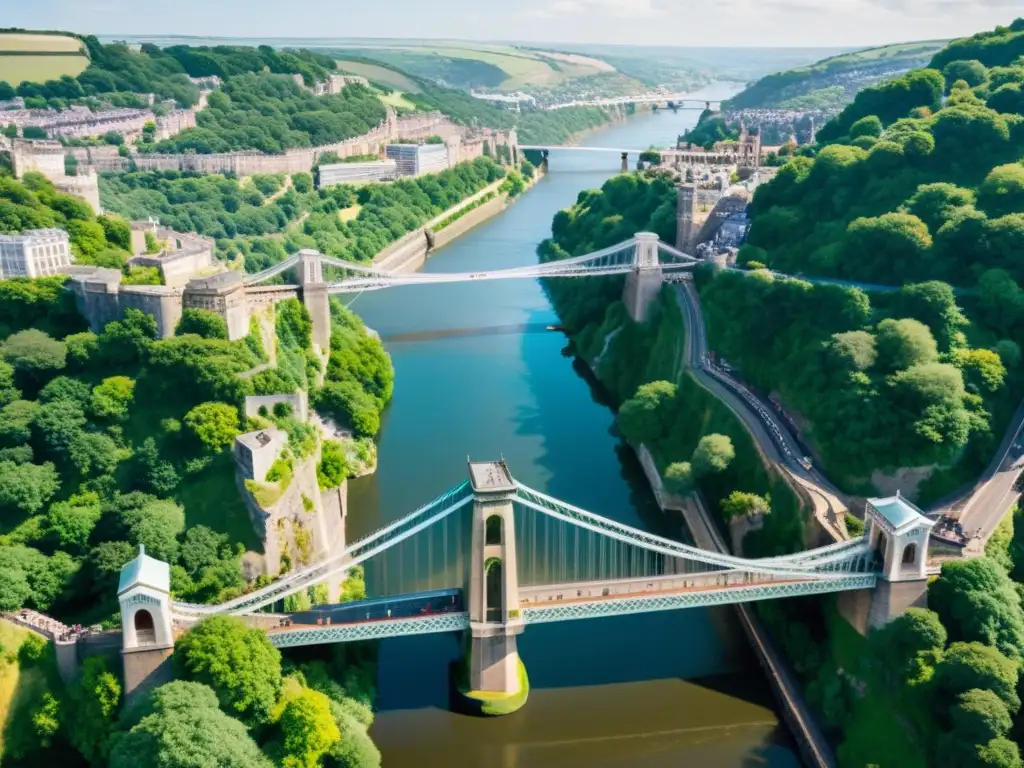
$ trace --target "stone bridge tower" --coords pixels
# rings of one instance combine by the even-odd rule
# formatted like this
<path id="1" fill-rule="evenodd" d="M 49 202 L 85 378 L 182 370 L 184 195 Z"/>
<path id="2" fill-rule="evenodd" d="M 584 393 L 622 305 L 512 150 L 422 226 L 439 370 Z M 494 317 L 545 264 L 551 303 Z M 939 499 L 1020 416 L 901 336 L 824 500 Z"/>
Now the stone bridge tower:
<path id="1" fill-rule="evenodd" d="M 321 254 L 315 250 L 305 249 L 299 251 L 299 263 L 297 267 L 303 302 L 310 314 L 312 321 L 312 341 L 314 348 L 322 357 L 326 357 L 330 351 L 331 323 L 328 286 L 324 279 Z"/>
<path id="2" fill-rule="evenodd" d="M 469 462 L 470 482 L 475 496 L 472 523 L 472 544 L 468 593 L 471 642 L 469 662 L 469 685 L 471 690 L 512 694 L 519 692 L 519 660 L 516 637 L 524 629 L 519 610 L 514 514 L 516 487 L 504 460 L 497 462 Z"/>
<path id="3" fill-rule="evenodd" d="M 935 521 L 927 517 L 913 504 L 898 493 L 893 497 L 867 499 L 865 512 L 866 540 L 874 550 L 881 565 L 878 582 L 874 589 L 843 593 L 838 597 L 840 613 L 863 635 L 871 629 L 882 626 L 911 607 L 926 605 L 927 591 L 927 564 L 929 537 Z"/>
<path id="4" fill-rule="evenodd" d="M 623 300 L 629 315 L 636 322 L 646 322 L 649 316 L 651 305 L 655 302 L 660 291 L 663 280 L 663 275 L 658 259 L 658 235 L 650 232 L 639 232 L 634 236 L 636 240 L 634 268 L 627 276 L 624 289 Z"/>
<path id="5" fill-rule="evenodd" d="M 120 575 L 118 590 L 122 627 L 122 648 L 124 691 L 127 698 L 174 679 L 170 661 L 174 646 L 174 638 L 171 620 L 170 591 L 170 568 L 168 564 L 146 555 L 144 546 L 140 546 L 138 556 L 123 566 Z"/>

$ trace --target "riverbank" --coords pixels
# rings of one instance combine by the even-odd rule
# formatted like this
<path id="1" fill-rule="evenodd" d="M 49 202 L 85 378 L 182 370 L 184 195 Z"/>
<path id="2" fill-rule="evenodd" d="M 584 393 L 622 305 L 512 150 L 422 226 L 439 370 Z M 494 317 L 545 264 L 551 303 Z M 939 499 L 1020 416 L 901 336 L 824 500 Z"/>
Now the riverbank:
<path id="1" fill-rule="evenodd" d="M 462 651 L 456 639 L 446 635 L 399 638 L 381 642 L 377 715 L 371 732 L 386 765 L 445 768 L 454 753 L 463 767 L 562 768 L 567 765 L 598 765 L 613 768 L 677 764 L 735 766 L 754 760 L 768 768 L 797 768 L 800 762 L 788 731 L 780 725 L 772 693 L 731 609 L 695 609 L 531 626 L 519 639 L 519 652 L 530 673 L 530 702 L 511 718 L 468 718 L 449 711 L 448 665 Z M 517 481 L 619 522 L 666 536 L 675 534 L 658 508 L 633 456 L 612 430 L 612 413 L 572 359 L 562 354 L 566 339 L 545 329 L 560 322 L 536 280 L 502 280 L 408 286 L 362 294 L 354 307 L 382 337 L 396 368 L 395 392 L 378 436 L 380 464 L 376 475 L 351 482 L 349 530 L 353 539 L 373 532 L 465 479 L 466 455 L 482 460 L 504 457 Z M 567 153 L 527 196 L 452 242 L 423 265 L 425 273 L 468 272 L 523 267 L 535 263 L 535 245 L 549 234 L 552 216 L 617 173 L 617 165 L 591 153 Z M 647 113 L 583 140 L 583 145 L 666 146 L 695 114 Z M 368 563 L 367 588 L 372 595 L 399 573 L 397 558 L 383 566 Z M 405 574 L 418 561 L 406 549 Z M 419 550 L 421 572 L 428 558 Z"/>
<path id="2" fill-rule="evenodd" d="M 544 175 L 540 168 L 535 168 L 533 177 L 527 180 L 526 190 L 513 198 L 500 190 L 506 179 L 498 180 L 446 210 L 417 229 L 388 245 L 373 260 L 373 267 L 390 272 L 412 272 L 420 270 L 436 252 L 475 227 L 505 211 L 510 205 L 529 191 Z M 451 218 L 489 195 L 493 196 L 464 215 Z M 434 227 L 449 220 L 453 219 L 435 232 Z"/>

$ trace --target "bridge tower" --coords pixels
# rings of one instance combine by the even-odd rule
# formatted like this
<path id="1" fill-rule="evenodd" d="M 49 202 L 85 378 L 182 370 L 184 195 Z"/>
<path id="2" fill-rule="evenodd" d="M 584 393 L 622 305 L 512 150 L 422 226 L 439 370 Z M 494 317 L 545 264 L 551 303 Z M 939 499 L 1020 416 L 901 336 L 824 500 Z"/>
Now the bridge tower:
<path id="1" fill-rule="evenodd" d="M 170 593 L 170 566 L 166 563 L 146 555 L 144 546 L 140 546 L 138 556 L 124 565 L 121 570 L 118 589 L 122 628 L 122 653 L 125 696 L 129 697 L 172 680 L 171 656 L 174 648 L 174 638 L 171 620 Z"/>
<path id="2" fill-rule="evenodd" d="M 321 254 L 315 250 L 304 249 L 299 251 L 299 262 L 297 266 L 302 293 L 303 302 L 310 314 L 312 321 L 312 342 L 316 351 L 322 356 L 328 356 L 330 349 L 331 324 L 328 286 L 324 279 Z"/>
<path id="3" fill-rule="evenodd" d="M 650 232 L 636 233 L 634 269 L 628 274 L 624 288 L 623 301 L 631 318 L 636 322 L 646 322 L 652 304 L 656 300 L 663 281 L 663 276 L 658 259 L 658 235 Z"/>
<path id="4" fill-rule="evenodd" d="M 628 152 L 622 152 L 621 157 L 621 173 L 629 173 Z"/>
<path id="5" fill-rule="evenodd" d="M 898 493 L 893 497 L 867 499 L 865 508 L 866 538 L 881 563 L 880 577 L 874 589 L 840 594 L 838 604 L 841 614 L 863 635 L 871 629 L 882 626 L 911 607 L 926 605 L 927 590 L 927 559 L 929 536 L 935 521 L 927 517 L 913 504 Z"/>
<path id="6" fill-rule="evenodd" d="M 468 592 L 471 641 L 469 663 L 469 686 L 471 691 L 512 694 L 520 692 L 519 661 L 516 637 L 525 628 L 519 617 L 519 606 L 514 516 L 515 484 L 503 459 L 497 462 L 469 462 L 470 481 L 475 496 L 472 524 L 472 544 Z"/>
<path id="7" fill-rule="evenodd" d="M 690 183 L 680 185 L 677 189 L 677 229 L 675 246 L 678 250 L 686 251 L 695 245 L 694 240 L 699 228 L 697 224 L 697 212 L 698 195 L 696 186 Z"/>

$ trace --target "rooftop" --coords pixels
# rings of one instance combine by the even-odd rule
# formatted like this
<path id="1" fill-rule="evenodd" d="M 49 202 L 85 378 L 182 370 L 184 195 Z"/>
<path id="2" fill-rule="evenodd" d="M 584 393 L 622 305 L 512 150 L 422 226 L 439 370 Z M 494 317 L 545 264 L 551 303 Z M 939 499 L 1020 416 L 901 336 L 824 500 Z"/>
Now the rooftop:
<path id="1" fill-rule="evenodd" d="M 471 483 L 474 491 L 489 491 L 493 492 L 504 491 L 511 491 L 515 489 L 515 483 L 504 460 L 487 462 L 469 462 L 469 468 Z"/>
<path id="2" fill-rule="evenodd" d="M 934 522 L 925 516 L 915 505 L 904 498 L 897 492 L 896 496 L 881 498 L 872 498 L 867 500 L 869 505 L 895 529 L 900 529 L 912 524 L 923 522 L 930 527 Z"/>
<path id="3" fill-rule="evenodd" d="M 239 435 L 236 439 L 251 450 L 256 451 L 261 449 L 275 442 L 282 433 L 273 427 Z"/>
<path id="4" fill-rule="evenodd" d="M 169 564 L 146 555 L 144 546 L 140 545 L 138 556 L 124 565 L 121 570 L 118 588 L 118 595 L 137 585 L 141 585 L 165 592 L 170 592 L 170 568 Z"/>

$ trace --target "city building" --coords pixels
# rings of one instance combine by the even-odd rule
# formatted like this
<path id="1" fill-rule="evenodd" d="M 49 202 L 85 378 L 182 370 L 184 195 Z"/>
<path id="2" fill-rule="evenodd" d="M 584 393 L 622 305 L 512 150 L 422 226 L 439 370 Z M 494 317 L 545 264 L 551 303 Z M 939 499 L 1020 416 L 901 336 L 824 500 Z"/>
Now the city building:
<path id="1" fill-rule="evenodd" d="M 0 235 L 0 278 L 25 277 L 33 278 L 66 273 L 73 261 L 68 234 L 64 230 L 54 229 L 38 229 L 27 231 L 18 235 Z"/>
<path id="2" fill-rule="evenodd" d="M 347 184 L 384 181 L 396 178 L 398 174 L 396 161 L 392 159 L 386 160 L 349 163 L 338 163 L 319 166 L 318 187 L 325 187 L 343 183 Z"/>
<path id="3" fill-rule="evenodd" d="M 443 171 L 449 167 L 449 154 L 448 147 L 444 144 L 389 144 L 386 148 L 386 155 L 388 159 L 394 160 L 397 166 L 397 172 L 399 176 L 417 176 L 427 173 Z"/>

